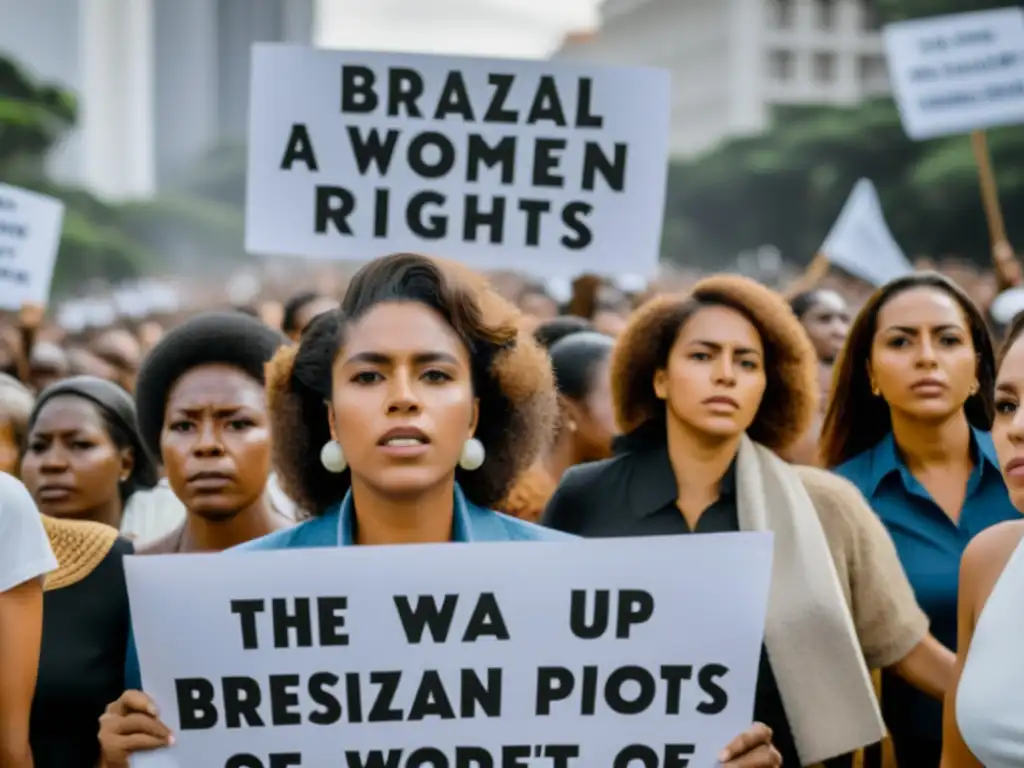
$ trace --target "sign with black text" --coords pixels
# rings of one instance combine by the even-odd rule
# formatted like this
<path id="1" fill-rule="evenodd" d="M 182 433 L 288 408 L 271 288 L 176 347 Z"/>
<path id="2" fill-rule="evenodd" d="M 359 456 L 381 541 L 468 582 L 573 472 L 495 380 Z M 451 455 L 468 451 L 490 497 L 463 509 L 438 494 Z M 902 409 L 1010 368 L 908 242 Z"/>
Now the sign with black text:
<path id="1" fill-rule="evenodd" d="M 455 259 L 477 269 L 515 269 L 550 276 L 587 272 L 655 274 L 659 253 L 667 171 L 670 118 L 669 74 L 656 69 L 600 67 L 558 60 L 526 61 L 407 54 L 329 51 L 290 45 L 258 44 L 253 47 L 245 246 L 251 253 L 365 261 L 393 251 L 426 252 Z"/>
<path id="2" fill-rule="evenodd" d="M 64 210 L 64 204 L 59 200 L 20 188 L 0 183 L 0 309 L 17 310 L 25 303 L 46 304 L 49 298 L 51 281 L 60 241 Z"/>
<path id="3" fill-rule="evenodd" d="M 916 141 L 1005 125 L 1024 123 L 1024 9 L 1018 6 L 898 22 L 885 26 L 884 33 L 891 83 L 907 135 Z"/>
<path id="4" fill-rule="evenodd" d="M 586 541 L 338 548 L 126 558 L 126 573 L 143 683 L 176 739 L 169 749 L 134 757 L 133 766 L 147 768 L 712 768 L 721 749 L 750 725 L 771 573 L 772 536 L 769 532 Z"/>

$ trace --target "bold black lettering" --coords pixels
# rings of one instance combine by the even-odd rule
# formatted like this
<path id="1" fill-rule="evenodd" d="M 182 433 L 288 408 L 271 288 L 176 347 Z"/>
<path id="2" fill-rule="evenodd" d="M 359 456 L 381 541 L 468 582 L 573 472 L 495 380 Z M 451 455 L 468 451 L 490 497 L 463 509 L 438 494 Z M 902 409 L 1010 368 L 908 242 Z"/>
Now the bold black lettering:
<path id="1" fill-rule="evenodd" d="M 297 725 L 302 723 L 301 712 L 297 710 L 300 700 L 298 690 L 300 683 L 300 677 L 296 674 L 269 675 L 269 681 L 271 713 L 271 720 L 274 726 Z"/>
<path id="2" fill-rule="evenodd" d="M 347 721 L 351 723 L 359 723 L 363 722 L 362 700 L 361 690 L 362 686 L 359 674 L 350 672 L 345 674 L 346 705 L 348 713 Z"/>
<path id="3" fill-rule="evenodd" d="M 226 728 L 257 727 L 263 727 L 265 724 L 258 711 L 262 698 L 262 693 L 258 682 L 253 678 L 242 676 L 235 676 L 222 678 L 222 687 L 224 698 L 224 719 Z"/>
<path id="4" fill-rule="evenodd" d="M 574 233 L 575 237 L 564 235 L 560 240 L 562 245 L 571 250 L 581 250 L 590 245 L 593 240 L 593 233 L 584 220 L 593 211 L 593 206 L 583 202 L 574 202 L 563 207 L 562 216 L 563 223 Z"/>
<path id="5" fill-rule="evenodd" d="M 397 750 L 388 750 L 386 758 L 380 750 L 373 750 L 368 752 L 365 761 L 358 751 L 345 751 L 346 768 L 400 768 L 403 750 Z"/>
<path id="6" fill-rule="evenodd" d="M 490 168 L 500 164 L 501 168 L 501 184 L 509 184 L 514 183 L 516 142 L 516 137 L 512 136 L 504 137 L 494 146 L 489 145 L 484 137 L 478 134 L 470 134 L 468 138 L 467 153 L 467 181 L 476 183 L 480 178 L 480 164 Z"/>
<path id="7" fill-rule="evenodd" d="M 22 225 L 18 225 L 7 222 L 0 222 L 0 234 L 6 235 L 23 239 L 28 235 L 28 231 L 26 227 Z"/>
<path id="8" fill-rule="evenodd" d="M 680 715 L 682 699 L 682 682 L 692 680 L 692 665 L 663 665 L 660 670 L 661 678 L 666 681 L 666 715 Z"/>
<path id="9" fill-rule="evenodd" d="M 461 73 L 457 71 L 449 71 L 442 90 L 434 116 L 435 119 L 446 119 L 448 115 L 455 114 L 461 116 L 466 122 L 473 122 L 475 119 L 470 98 Z"/>
<path id="10" fill-rule="evenodd" d="M 546 745 L 543 752 L 544 756 L 551 759 L 553 763 L 552 768 L 569 768 L 569 760 L 574 759 L 579 757 L 580 749 L 579 745 Z"/>
<path id="11" fill-rule="evenodd" d="M 480 594 L 473 612 L 470 618 L 462 642 L 474 642 L 479 638 L 485 636 L 493 637 L 499 640 L 509 640 L 510 636 L 503 616 L 494 594 L 489 592 Z M 500 223 L 492 228 L 492 243 L 501 243 L 499 227 L 503 226 L 504 208 L 505 198 L 495 198 L 495 215 L 501 215 Z M 496 240 L 494 232 L 499 232 Z M 474 195 L 467 197 L 476 199 Z"/>
<path id="12" fill-rule="evenodd" d="M 438 132 L 429 131 L 419 134 L 413 138 L 409 145 L 408 152 L 408 164 L 411 170 L 422 178 L 431 179 L 441 178 L 449 173 L 454 166 L 456 155 L 454 145 L 448 137 Z M 438 159 L 432 164 L 425 159 L 425 152 L 430 146 L 437 147 Z"/>
<path id="13" fill-rule="evenodd" d="M 488 227 L 490 232 L 489 239 L 490 244 L 499 244 L 503 241 L 505 217 L 506 199 L 502 197 L 492 197 L 492 210 L 488 211 L 480 211 L 480 198 L 476 195 L 466 195 L 463 219 L 463 240 L 467 242 L 477 242 L 477 232 L 480 227 Z M 464 642 L 475 642 L 476 636 L 470 637 L 471 633 L 485 634 L 494 635 L 496 630 L 492 627 L 486 627 L 476 628 L 471 618 L 464 637 Z M 478 603 L 477 612 L 480 607 Z"/>
<path id="14" fill-rule="evenodd" d="M 322 709 L 312 711 L 308 716 L 309 722 L 318 725 L 333 725 L 341 720 L 342 712 L 341 704 L 331 690 L 340 682 L 340 678 L 334 674 L 326 672 L 317 672 L 310 677 L 308 684 L 308 691 L 311 700 Z"/>
<path id="15" fill-rule="evenodd" d="M 371 672 L 369 676 L 371 683 L 379 686 L 375 700 L 370 710 L 367 722 L 388 722 L 401 721 L 403 717 L 402 710 L 393 708 L 392 705 L 400 683 L 402 674 L 400 671 L 382 671 L 380 672 Z"/>
<path id="16" fill-rule="evenodd" d="M 665 752 L 663 768 L 687 768 L 690 764 L 690 759 L 695 753 L 695 745 L 691 744 L 669 744 L 665 746 Z"/>
<path id="17" fill-rule="evenodd" d="M 597 174 L 601 175 L 605 182 L 612 191 L 619 192 L 624 191 L 628 155 L 626 143 L 615 143 L 614 148 L 614 160 L 610 160 L 598 143 L 594 142 L 585 142 L 582 177 L 582 190 L 593 191 L 595 187 Z"/>
<path id="18" fill-rule="evenodd" d="M 537 671 L 537 690 L 535 706 L 535 715 L 540 716 L 550 715 L 552 703 L 567 699 L 572 692 L 575 682 L 572 672 L 564 667 L 539 667 Z"/>
<path id="19" fill-rule="evenodd" d="M 218 716 L 217 710 L 214 704 L 215 690 L 212 682 L 204 678 L 183 678 L 175 680 L 176 701 L 179 714 L 180 729 L 184 731 L 189 730 L 203 730 L 211 728 L 217 724 Z"/>
<path id="20" fill-rule="evenodd" d="M 387 237 L 390 211 L 389 207 L 390 191 L 386 188 L 376 188 L 375 193 L 374 220 L 374 237 Z"/>
<path id="21" fill-rule="evenodd" d="M 593 83 L 590 77 L 580 77 L 578 83 L 577 100 L 575 126 L 579 128 L 603 128 L 603 116 L 593 114 L 592 109 Z"/>
<path id="22" fill-rule="evenodd" d="M 639 666 L 631 665 L 619 668 L 613 671 L 606 680 L 604 695 L 609 707 L 618 714 L 625 715 L 633 715 L 642 713 L 650 707 L 654 700 L 657 688 L 655 678 L 648 670 Z M 639 687 L 639 692 L 635 699 L 631 701 L 625 698 L 622 692 L 622 687 L 629 682 L 635 682 Z"/>
<path id="23" fill-rule="evenodd" d="M 562 139 L 537 139 L 534 144 L 534 150 L 532 176 L 532 185 L 540 187 L 546 187 L 563 188 L 565 181 L 565 176 L 555 173 L 562 159 L 559 153 L 565 150 L 567 142 Z"/>
<path id="24" fill-rule="evenodd" d="M 423 211 L 426 206 L 432 204 L 442 207 L 446 201 L 446 197 L 440 193 L 428 191 L 416 193 L 409 202 L 406 211 L 406 223 L 408 228 L 414 234 L 424 239 L 435 240 L 444 238 L 447 234 L 448 220 L 446 216 L 439 214 L 425 217 Z M 429 226 L 423 219 L 429 218 Z M 445 636 L 448 628 L 446 625 L 445 630 Z"/>
<path id="25" fill-rule="evenodd" d="M 371 68 L 359 65 L 343 65 L 341 75 L 342 92 L 341 97 L 341 113 L 371 114 L 378 106 L 379 100 L 374 88 L 376 78 L 375 74 Z"/>
<path id="26" fill-rule="evenodd" d="M 404 106 L 408 117 L 413 118 L 422 118 L 422 113 L 417 103 L 424 90 L 424 81 L 421 75 L 413 69 L 396 67 L 389 70 L 388 77 L 388 115 L 392 117 L 400 116 L 400 107 Z"/>
<path id="27" fill-rule="evenodd" d="M 464 719 L 476 718 L 478 707 L 488 717 L 501 717 L 502 689 L 503 676 L 501 668 L 488 668 L 486 685 L 474 669 L 461 669 L 460 702 L 460 717 Z"/>
<path id="28" fill-rule="evenodd" d="M 583 667 L 580 696 L 581 703 L 580 708 L 580 714 L 584 716 L 591 716 L 595 714 L 596 710 L 598 682 L 598 667 L 591 665 Z"/>
<path id="29" fill-rule="evenodd" d="M 231 612 L 239 616 L 243 650 L 257 649 L 258 645 L 256 615 L 263 612 L 265 608 L 265 602 L 261 599 L 254 599 L 250 600 L 231 600 Z"/>
<path id="30" fill-rule="evenodd" d="M 726 666 L 719 664 L 709 664 L 701 668 L 698 673 L 698 683 L 702 691 L 710 697 L 710 701 L 703 702 L 697 706 L 697 711 L 703 714 L 712 715 L 722 712 L 728 704 L 728 693 L 715 681 L 724 676 L 730 671 Z"/>
<path id="31" fill-rule="evenodd" d="M 425 670 L 423 674 L 407 716 L 408 721 L 418 721 L 430 716 L 438 717 L 443 720 L 454 720 L 456 716 L 439 674 L 436 670 Z"/>
<path id="32" fill-rule="evenodd" d="M 555 77 L 548 75 L 541 78 L 526 120 L 527 124 L 532 125 L 542 121 L 549 121 L 559 127 L 566 127 L 567 123 L 561 99 L 558 92 Z"/>
<path id="33" fill-rule="evenodd" d="M 302 765 L 301 753 L 278 753 L 267 756 L 269 768 L 292 768 Z M 225 764 L 225 768 L 264 768 L 264 764 L 256 755 L 242 754 L 231 757 Z"/>
<path id="34" fill-rule="evenodd" d="M 494 764 L 494 760 L 489 751 L 481 747 L 471 746 L 461 746 L 456 748 L 454 768 L 495 768 Z"/>
<path id="35" fill-rule="evenodd" d="M 517 124 L 519 117 L 518 112 L 504 108 L 515 81 L 515 75 L 491 73 L 488 78 L 489 84 L 494 87 L 491 101 L 483 119 L 484 123 L 509 124 Z"/>
<path id="36" fill-rule="evenodd" d="M 307 128 L 304 124 L 295 123 L 292 128 L 280 166 L 280 170 L 290 170 L 296 161 L 304 163 L 309 171 L 319 171 L 318 164 Z"/>
<path id="37" fill-rule="evenodd" d="M 422 768 L 425 766 L 432 768 L 448 768 L 449 764 L 447 757 L 441 750 L 433 747 L 421 747 L 412 752 L 405 763 L 405 768 Z"/>
<path id="38" fill-rule="evenodd" d="M 657 754 L 651 747 L 640 744 L 633 744 L 622 749 L 616 756 L 613 763 L 613 768 L 635 768 L 634 761 L 641 761 L 643 768 L 659 768 L 659 759 Z"/>
<path id="39" fill-rule="evenodd" d="M 353 235 L 352 230 L 347 221 L 348 217 L 355 210 L 355 197 L 349 190 L 339 187 L 317 185 L 316 190 L 314 231 L 318 234 L 323 234 L 327 232 L 328 223 L 333 224 L 335 229 L 340 233 L 346 235 Z"/>
<path id="40" fill-rule="evenodd" d="M 527 214 L 527 223 L 526 230 L 525 245 L 529 247 L 535 247 L 540 244 L 541 230 L 541 222 L 542 214 L 549 212 L 552 206 L 549 201 L 541 200 L 521 199 L 519 202 L 519 209 Z"/>
<path id="41" fill-rule="evenodd" d="M 653 614 L 654 608 L 654 598 L 650 593 L 643 590 L 627 590 L 619 590 L 618 599 L 618 609 L 616 625 L 616 637 L 620 639 L 628 639 L 633 625 L 641 624 L 649 620 Z"/>
<path id="42" fill-rule="evenodd" d="M 264 768 L 262 761 L 254 755 L 248 754 L 241 754 L 230 757 L 225 765 L 225 768 Z"/>
<path id="43" fill-rule="evenodd" d="M 570 615 L 570 628 L 573 634 L 581 639 L 595 639 L 601 637 L 607 629 L 609 624 L 610 604 L 610 590 L 596 590 L 594 594 L 594 616 L 592 622 L 587 623 L 587 590 L 573 590 L 571 594 Z"/>
<path id="44" fill-rule="evenodd" d="M 345 646 L 349 644 L 349 637 L 343 630 L 345 623 L 345 617 L 344 613 L 347 609 L 347 598 L 343 596 L 326 596 L 317 598 L 317 604 L 319 639 L 319 645 L 323 647 Z"/>
<path id="45" fill-rule="evenodd" d="M 513 745 L 511 746 L 503 746 L 501 753 L 501 768 L 530 768 L 530 760 L 533 749 L 530 745 Z"/>
<path id="46" fill-rule="evenodd" d="M 313 646 L 310 598 L 296 597 L 294 601 L 294 613 L 289 613 L 287 598 L 274 598 L 271 603 L 274 634 L 274 647 L 279 649 L 292 647 L 289 643 L 289 630 L 294 630 L 295 636 L 295 647 L 309 648 Z"/>
<path id="47" fill-rule="evenodd" d="M 371 165 L 376 165 L 378 175 L 387 175 L 401 132 L 392 128 L 386 132 L 386 138 L 382 141 L 380 132 L 375 128 L 369 129 L 365 139 L 357 126 L 348 126 L 347 131 L 354 159 L 360 174 L 365 176 Z"/>
<path id="48" fill-rule="evenodd" d="M 442 603 L 439 607 L 433 595 L 418 596 L 415 608 L 410 606 L 409 598 L 400 594 L 393 597 L 407 641 L 411 644 L 419 644 L 422 640 L 424 629 L 428 628 L 434 641 L 440 643 L 446 642 L 457 605 L 458 597 L 455 593 L 444 596 Z M 423 195 L 433 195 L 441 197 L 435 193 L 419 193 Z M 431 200 L 430 202 L 444 203 L 443 201 Z"/>

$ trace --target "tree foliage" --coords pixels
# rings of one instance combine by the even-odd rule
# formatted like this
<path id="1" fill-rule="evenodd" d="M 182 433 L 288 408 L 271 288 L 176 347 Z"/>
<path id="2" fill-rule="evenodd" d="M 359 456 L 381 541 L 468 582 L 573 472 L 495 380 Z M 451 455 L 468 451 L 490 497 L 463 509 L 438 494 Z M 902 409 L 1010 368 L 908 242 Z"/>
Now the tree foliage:
<path id="1" fill-rule="evenodd" d="M 771 243 L 788 259 L 804 263 L 813 257 L 858 178 L 868 177 L 877 185 L 889 227 L 908 254 L 955 255 L 985 263 L 989 260 L 989 239 L 980 196 L 977 169 L 967 135 L 916 143 L 906 138 L 892 99 L 879 98 L 852 108 L 826 107 L 780 108 L 775 112 L 772 129 L 762 136 L 732 140 L 694 161 L 674 164 L 669 173 L 663 255 L 669 260 L 711 268 L 733 259 L 737 253 Z M 989 143 L 1004 211 L 1012 211 L 1024 203 L 1024 127 L 990 130 Z M 884 21 L 1005 6 L 1005 2 L 986 0 L 875 0 Z M 1024 244 L 1024 223 L 1006 216 L 1010 241 Z"/>

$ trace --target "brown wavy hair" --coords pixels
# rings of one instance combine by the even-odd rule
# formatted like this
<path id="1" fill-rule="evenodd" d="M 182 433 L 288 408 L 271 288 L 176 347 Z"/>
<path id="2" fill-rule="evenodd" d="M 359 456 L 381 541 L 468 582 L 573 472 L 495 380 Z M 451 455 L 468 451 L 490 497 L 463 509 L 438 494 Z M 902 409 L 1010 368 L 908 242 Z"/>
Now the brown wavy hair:
<path id="1" fill-rule="evenodd" d="M 731 308 L 746 317 L 759 331 L 765 351 L 766 391 L 748 434 L 754 440 L 777 452 L 795 442 L 812 424 L 818 403 L 817 360 L 809 338 L 783 298 L 757 282 L 739 276 L 715 276 L 699 281 L 689 294 L 660 297 L 652 300 L 638 310 L 618 340 L 611 361 L 612 389 L 617 421 L 624 433 L 642 432 L 665 424 L 666 404 L 655 395 L 653 384 L 656 371 L 665 368 L 673 345 L 688 320 L 703 308 L 718 306 Z"/>
<path id="2" fill-rule="evenodd" d="M 873 394 L 867 368 L 877 327 L 877 318 L 883 307 L 897 296 L 909 290 L 920 288 L 936 289 L 950 296 L 958 303 L 967 321 L 977 360 L 978 392 L 965 402 L 964 411 L 970 424 L 978 429 L 990 430 L 994 413 L 995 357 L 991 337 L 981 312 L 962 289 L 943 275 L 933 272 L 919 272 L 894 280 L 874 292 L 854 319 L 833 373 L 832 394 L 824 420 L 820 444 L 822 457 L 827 467 L 835 467 L 877 444 L 892 428 L 890 409 L 884 399 Z"/>
<path id="3" fill-rule="evenodd" d="M 421 303 L 441 313 L 462 340 L 470 354 L 474 392 L 479 401 L 479 419 L 475 436 L 484 446 L 488 457 L 484 465 L 474 473 L 455 468 L 456 478 L 469 501 L 489 508 L 505 497 L 516 477 L 532 465 L 556 424 L 557 403 L 550 361 L 529 334 L 520 330 L 520 311 L 489 288 L 483 277 L 461 266 L 421 255 L 402 253 L 379 258 L 360 269 L 350 282 L 339 310 L 318 316 L 307 329 L 299 345 L 281 348 L 267 367 L 267 386 L 273 436 L 273 462 L 283 489 L 307 514 L 320 515 L 343 498 L 350 486 L 350 473 L 330 474 L 318 459 L 322 446 L 331 439 L 326 403 L 330 400 L 333 363 L 344 344 L 347 327 L 381 302 L 408 301 Z"/>

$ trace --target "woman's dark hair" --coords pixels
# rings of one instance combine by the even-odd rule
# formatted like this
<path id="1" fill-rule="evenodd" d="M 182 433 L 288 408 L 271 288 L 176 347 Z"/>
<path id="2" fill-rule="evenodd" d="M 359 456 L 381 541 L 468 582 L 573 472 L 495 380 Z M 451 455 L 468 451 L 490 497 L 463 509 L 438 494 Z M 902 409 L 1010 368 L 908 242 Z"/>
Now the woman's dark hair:
<path id="1" fill-rule="evenodd" d="M 14 439 L 19 448 L 23 452 L 29 424 L 34 405 L 35 398 L 31 391 L 16 378 L 5 373 L 0 373 L 0 416 L 8 420 L 11 426 Z"/>
<path id="2" fill-rule="evenodd" d="M 820 301 L 820 297 L 823 292 L 823 289 L 814 289 L 802 292 L 792 297 L 789 301 L 790 307 L 796 317 L 802 320 L 803 316 Z"/>
<path id="3" fill-rule="evenodd" d="M 977 360 L 978 392 L 965 401 L 964 410 L 969 423 L 978 429 L 987 430 L 991 428 L 994 412 L 995 359 L 992 342 L 984 317 L 965 292 L 949 279 L 936 272 L 919 272 L 894 280 L 875 291 L 854 319 L 833 374 L 833 390 L 822 428 L 821 453 L 827 467 L 835 467 L 877 444 L 892 428 L 889 406 L 883 399 L 873 395 L 868 370 L 879 312 L 895 297 L 909 290 L 924 288 L 941 291 L 951 297 L 958 303 L 966 318 Z"/>
<path id="4" fill-rule="evenodd" d="M 562 339 L 571 334 L 588 331 L 594 331 L 593 325 L 587 320 L 581 317 L 567 315 L 551 319 L 540 323 L 534 330 L 534 339 L 543 347 L 549 350 Z"/>
<path id="5" fill-rule="evenodd" d="M 351 280 L 339 310 L 320 315 L 309 325 L 299 345 L 280 349 L 268 369 L 268 391 L 274 435 L 274 461 L 283 490 L 303 509 L 317 516 L 341 500 L 350 487 L 350 473 L 333 474 L 324 469 L 318 457 L 322 446 L 331 439 L 326 403 L 331 399 L 332 367 L 349 327 L 373 308 L 384 302 L 416 302 L 437 311 L 451 326 L 470 351 L 474 392 L 479 401 L 479 419 L 475 437 L 483 443 L 488 457 L 483 467 L 472 473 L 456 468 L 456 477 L 469 501 L 488 508 L 504 498 L 514 479 L 532 463 L 556 422 L 557 406 L 550 363 L 529 335 L 518 331 L 519 310 L 490 290 L 480 276 L 448 263 L 415 254 L 395 254 L 367 263 Z"/>
<path id="6" fill-rule="evenodd" d="M 555 344 L 549 351 L 558 392 L 565 397 L 577 401 L 583 401 L 593 388 L 595 371 L 598 365 L 609 357 L 614 347 L 614 341 L 609 337 L 596 332 L 579 332 L 567 336 Z"/>
<path id="7" fill-rule="evenodd" d="M 130 395 L 117 384 L 93 376 L 81 375 L 62 380 L 49 386 L 39 394 L 28 420 L 28 431 L 29 435 L 39 415 L 46 404 L 57 397 L 75 397 L 89 402 L 100 415 L 110 439 L 119 450 L 132 449 L 134 462 L 131 475 L 119 485 L 119 493 L 123 504 L 138 490 L 155 487 L 159 479 L 157 471 L 143 447 L 136 424 L 135 405 Z"/>
<path id="8" fill-rule="evenodd" d="M 776 451 L 783 449 L 803 435 L 812 423 L 818 402 L 817 360 L 809 338 L 784 299 L 766 287 L 750 279 L 733 276 L 715 276 L 699 281 L 689 295 L 659 297 L 640 307 L 616 342 L 611 365 L 613 397 L 618 424 L 627 437 L 616 445 L 640 448 L 645 443 L 665 440 L 666 405 L 655 393 L 653 383 L 657 371 L 666 367 L 671 350 L 685 324 L 702 309 L 717 306 L 730 308 L 747 318 L 758 329 L 765 352 L 766 390 L 748 434 L 752 439 Z"/>
<path id="9" fill-rule="evenodd" d="M 167 400 L 174 385 L 185 373 L 197 367 L 210 364 L 221 364 L 237 367 L 262 385 L 265 380 L 265 366 L 280 346 L 289 343 L 281 333 L 242 313 L 230 311 L 200 314 L 165 333 L 142 362 L 136 382 L 135 399 L 139 432 L 144 445 L 154 462 L 161 463 L 160 442 Z"/>
<path id="10" fill-rule="evenodd" d="M 1001 367 L 1005 357 L 1024 331 L 1024 311 L 1014 316 L 1010 323 L 1001 343 L 997 355 L 996 373 Z"/>

